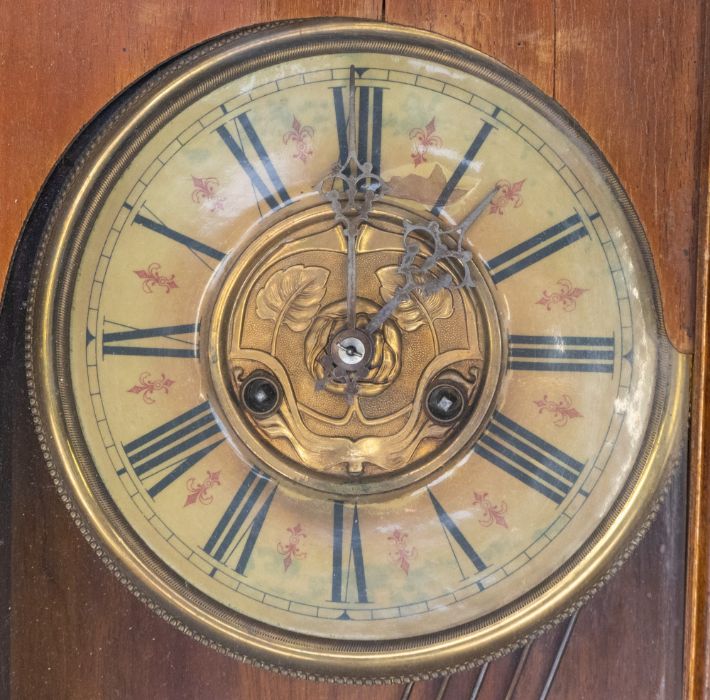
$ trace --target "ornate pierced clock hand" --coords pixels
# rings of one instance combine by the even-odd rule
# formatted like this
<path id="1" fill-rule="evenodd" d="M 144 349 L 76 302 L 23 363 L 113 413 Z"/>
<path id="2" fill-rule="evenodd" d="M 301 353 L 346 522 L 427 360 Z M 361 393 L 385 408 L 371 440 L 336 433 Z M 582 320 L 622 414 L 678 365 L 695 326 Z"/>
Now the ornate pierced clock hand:
<path id="1" fill-rule="evenodd" d="M 348 156 L 345 162 L 340 164 L 339 169 L 322 180 L 319 185 L 320 192 L 329 202 L 335 214 L 335 222 L 342 226 L 347 245 L 346 329 L 337 336 L 321 360 L 327 375 L 316 384 L 317 388 L 322 388 L 330 379 L 346 384 L 346 396 L 350 402 L 358 390 L 357 380 L 366 374 L 369 369 L 367 365 L 369 338 L 357 331 L 357 240 L 362 226 L 366 223 L 374 201 L 383 194 L 384 184 L 377 174 L 373 173 L 372 163 L 359 161 L 357 155 L 355 113 L 355 66 L 351 64 L 349 79 L 349 103 L 347 125 Z"/>
<path id="2" fill-rule="evenodd" d="M 469 265 L 471 258 L 471 252 L 463 248 L 463 235 L 487 208 L 498 191 L 498 187 L 494 187 L 461 222 L 451 229 L 442 231 L 438 221 L 430 221 L 427 225 L 404 222 L 403 244 L 405 252 L 398 270 L 405 280 L 404 284 L 394 291 L 393 295 L 370 320 L 365 328 L 366 333 L 373 333 L 380 329 L 385 322 L 396 310 L 398 306 L 418 291 L 427 297 L 444 288 L 451 289 L 474 286 Z M 463 279 L 455 284 L 451 275 L 447 273 L 435 277 L 431 271 L 438 262 L 448 260 L 458 260 L 463 269 Z M 407 241 L 414 232 L 426 234 L 431 238 L 433 250 L 419 265 L 415 264 L 421 249 L 418 243 Z"/>

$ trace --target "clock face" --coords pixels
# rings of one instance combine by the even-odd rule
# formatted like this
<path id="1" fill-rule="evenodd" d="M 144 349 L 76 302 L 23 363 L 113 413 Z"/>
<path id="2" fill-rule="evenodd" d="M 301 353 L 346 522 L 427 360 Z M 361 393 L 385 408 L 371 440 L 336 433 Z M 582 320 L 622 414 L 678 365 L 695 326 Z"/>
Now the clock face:
<path id="1" fill-rule="evenodd" d="M 600 581 L 637 533 L 664 482 L 679 409 L 674 402 L 681 370 L 662 331 L 655 283 L 640 225 L 608 166 L 566 115 L 521 79 L 487 57 L 427 34 L 375 24 L 320 21 L 222 39 L 169 65 L 121 105 L 80 164 L 47 230 L 44 257 L 37 270 L 32 343 L 34 401 L 61 485 L 90 537 L 138 592 L 194 634 L 236 654 L 313 675 L 375 678 L 426 673 L 494 653 L 565 611 Z"/>

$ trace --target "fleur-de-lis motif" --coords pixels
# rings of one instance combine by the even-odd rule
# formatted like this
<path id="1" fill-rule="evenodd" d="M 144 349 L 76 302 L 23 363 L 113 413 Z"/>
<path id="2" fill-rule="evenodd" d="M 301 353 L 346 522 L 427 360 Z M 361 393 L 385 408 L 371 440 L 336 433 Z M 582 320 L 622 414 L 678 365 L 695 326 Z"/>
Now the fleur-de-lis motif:
<path id="1" fill-rule="evenodd" d="M 431 147 L 442 147 L 443 141 L 436 133 L 435 116 L 424 127 L 417 127 L 410 130 L 409 135 L 411 142 L 411 157 L 415 167 L 427 161 L 426 155 Z"/>
<path id="2" fill-rule="evenodd" d="M 391 549 L 389 553 L 389 557 L 392 562 L 398 565 L 403 572 L 408 575 L 410 567 L 410 561 L 415 558 L 417 553 L 416 548 L 408 546 L 407 540 L 408 538 L 408 533 L 404 532 L 397 527 L 387 539 L 392 542 Z"/>
<path id="3" fill-rule="evenodd" d="M 489 498 L 487 492 L 480 492 L 474 491 L 474 496 L 473 505 L 479 508 L 482 516 L 479 520 L 480 524 L 485 527 L 489 527 L 494 524 L 509 529 L 504 515 L 508 510 L 506 502 L 502 502 L 498 505 L 494 504 Z"/>
<path id="4" fill-rule="evenodd" d="M 192 180 L 194 188 L 192 192 L 192 201 L 198 204 L 206 206 L 212 212 L 223 209 L 225 197 L 218 194 L 220 184 L 218 179 L 214 177 L 209 177 L 203 178 L 192 176 Z"/>
<path id="5" fill-rule="evenodd" d="M 284 572 L 288 570 L 295 559 L 303 559 L 307 556 L 307 552 L 302 551 L 301 546 L 303 539 L 307 536 L 300 523 L 286 529 L 289 534 L 288 542 L 284 545 L 281 541 L 277 545 L 277 550 L 279 554 L 283 556 Z"/>
<path id="6" fill-rule="evenodd" d="M 286 144 L 293 141 L 297 149 L 291 156 L 300 160 L 305 164 L 309 158 L 313 155 L 312 141 L 315 131 L 311 126 L 303 125 L 294 114 L 291 129 L 283 134 L 283 143 Z"/>
<path id="7" fill-rule="evenodd" d="M 187 497 L 183 507 L 192 505 L 198 502 L 203 505 L 210 505 L 213 501 L 213 495 L 207 492 L 214 487 L 222 484 L 219 480 L 220 471 L 212 472 L 207 469 L 207 477 L 199 484 L 194 477 L 189 478 L 186 485 L 187 489 L 190 493 Z"/>
<path id="8" fill-rule="evenodd" d="M 570 419 L 584 417 L 577 409 L 573 407 L 571 398 L 564 393 L 559 401 L 550 400 L 546 394 L 542 399 L 534 400 L 534 404 L 538 407 L 539 413 L 548 412 L 552 413 L 553 421 L 556 426 L 563 427 L 567 424 Z"/>
<path id="9" fill-rule="evenodd" d="M 153 287 L 158 286 L 164 288 L 167 294 L 170 290 L 178 287 L 175 281 L 175 275 L 167 276 L 160 274 L 161 265 L 157 262 L 153 262 L 145 269 L 133 271 L 143 281 L 142 288 L 145 293 L 152 293 Z"/>
<path id="10" fill-rule="evenodd" d="M 139 377 L 138 381 L 135 385 L 128 389 L 128 393 L 133 393 L 138 395 L 142 395 L 143 401 L 147 404 L 155 404 L 155 399 L 151 396 L 156 392 L 161 391 L 168 395 L 169 389 L 175 382 L 161 373 L 160 379 L 150 379 L 150 372 L 143 372 Z"/>
<path id="11" fill-rule="evenodd" d="M 543 296 L 535 304 L 544 305 L 549 312 L 554 305 L 561 304 L 562 309 L 567 312 L 573 311 L 576 307 L 577 301 L 582 294 L 590 290 L 574 286 L 570 280 L 566 279 L 560 279 L 557 283 L 560 289 L 551 293 L 546 290 L 543 291 Z"/>
<path id="12" fill-rule="evenodd" d="M 525 179 L 511 184 L 508 180 L 499 180 L 496 184 L 498 191 L 496 195 L 491 202 L 489 213 L 502 215 L 505 208 L 512 204 L 514 209 L 522 206 L 523 200 L 520 193 L 522 189 Z"/>

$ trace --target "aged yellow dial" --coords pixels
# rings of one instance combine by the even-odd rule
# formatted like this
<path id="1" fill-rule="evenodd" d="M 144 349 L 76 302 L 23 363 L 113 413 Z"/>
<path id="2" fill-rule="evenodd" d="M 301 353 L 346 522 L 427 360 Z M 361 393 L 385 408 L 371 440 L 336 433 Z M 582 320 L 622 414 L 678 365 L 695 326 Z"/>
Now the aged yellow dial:
<path id="1" fill-rule="evenodd" d="M 508 647 L 571 609 L 607 575 L 643 528 L 665 482 L 683 412 L 684 368 L 665 337 L 653 270 L 640 224 L 609 167 L 580 129 L 551 101 L 494 60 L 433 35 L 382 24 L 318 20 L 269 27 L 216 40 L 167 65 L 120 103 L 78 165 L 47 227 L 42 258 L 37 265 L 30 336 L 32 401 L 58 486 L 90 539 L 136 591 L 195 636 L 239 657 L 313 676 L 364 679 L 411 677 L 464 666 Z"/>

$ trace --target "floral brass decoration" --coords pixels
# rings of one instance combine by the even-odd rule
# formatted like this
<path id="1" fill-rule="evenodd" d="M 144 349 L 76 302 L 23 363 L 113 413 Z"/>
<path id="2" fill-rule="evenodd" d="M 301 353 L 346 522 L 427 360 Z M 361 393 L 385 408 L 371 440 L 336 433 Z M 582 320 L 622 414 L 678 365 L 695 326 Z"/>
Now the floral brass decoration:
<path id="1" fill-rule="evenodd" d="M 395 323 L 386 323 L 380 330 L 373 334 L 374 348 L 369 372 L 359 380 L 359 395 L 364 397 L 379 395 L 397 378 L 401 370 L 402 336 Z M 329 340 L 343 327 L 345 319 L 345 305 L 340 302 L 323 309 L 313 322 L 305 341 L 305 360 L 309 371 L 318 384 L 318 388 L 325 388 L 334 393 L 345 394 L 346 386 L 330 380 L 326 372 L 322 359 Z M 370 317 L 362 312 L 357 317 L 357 326 L 364 329 Z M 373 311 L 378 308 L 372 305 Z"/>
<path id="2" fill-rule="evenodd" d="M 449 318 L 453 313 L 453 298 L 450 289 L 440 288 L 427 295 L 424 291 L 416 291 L 411 296 L 400 303 L 393 315 L 402 330 L 407 331 L 414 331 L 425 323 L 432 324 L 435 320 Z M 381 282 L 380 293 L 384 301 L 388 302 L 394 295 L 396 290 L 401 287 L 404 281 L 404 277 L 398 270 L 398 266 L 388 266 L 378 270 L 377 275 Z M 422 273 L 416 273 L 415 276 L 423 287 L 425 281 Z"/>
<path id="3" fill-rule="evenodd" d="M 320 303 L 326 291 L 325 286 L 329 276 L 329 271 L 321 267 L 305 267 L 301 265 L 296 265 L 290 268 L 274 273 L 257 295 L 256 302 L 257 314 L 261 319 L 274 321 L 276 327 L 275 336 L 282 323 L 296 333 L 306 331 L 320 307 Z"/>

